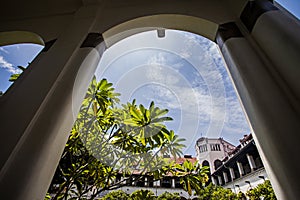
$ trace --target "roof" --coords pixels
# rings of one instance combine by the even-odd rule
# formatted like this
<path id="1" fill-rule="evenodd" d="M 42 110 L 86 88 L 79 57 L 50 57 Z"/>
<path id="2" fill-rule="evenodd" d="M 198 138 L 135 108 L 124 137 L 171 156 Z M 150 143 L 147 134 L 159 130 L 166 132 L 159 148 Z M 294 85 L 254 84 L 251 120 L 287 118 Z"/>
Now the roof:
<path id="1" fill-rule="evenodd" d="M 181 164 L 185 161 L 187 160 L 194 164 L 196 161 L 197 163 L 197 158 L 195 157 L 188 158 L 180 157 L 179 158 L 175 158 L 177 159 L 175 160 L 177 164 Z M 171 160 L 174 160 L 174 158 L 171 158 Z"/>
<path id="2" fill-rule="evenodd" d="M 218 172 L 224 165 L 229 166 L 233 163 L 240 158 L 240 156 L 244 155 L 245 153 L 246 152 L 251 151 L 255 148 L 255 143 L 253 139 L 251 132 L 249 135 L 244 135 L 244 136 L 240 141 L 241 144 L 236 147 L 233 151 L 229 152 L 229 156 L 226 156 L 222 161 L 223 164 L 217 168 L 215 172 L 214 173 Z"/>
<path id="3" fill-rule="evenodd" d="M 176 158 L 172 157 L 168 159 L 170 159 L 170 161 L 174 161 L 175 160 L 176 164 L 181 164 L 185 162 L 187 160 L 194 164 L 196 161 L 197 163 L 197 158 L 195 157 L 185 155 L 184 157 L 180 157 L 175 159 Z M 133 175 L 139 175 L 144 172 L 142 169 L 134 169 L 132 172 Z M 165 176 L 172 176 L 174 175 L 170 172 Z"/>

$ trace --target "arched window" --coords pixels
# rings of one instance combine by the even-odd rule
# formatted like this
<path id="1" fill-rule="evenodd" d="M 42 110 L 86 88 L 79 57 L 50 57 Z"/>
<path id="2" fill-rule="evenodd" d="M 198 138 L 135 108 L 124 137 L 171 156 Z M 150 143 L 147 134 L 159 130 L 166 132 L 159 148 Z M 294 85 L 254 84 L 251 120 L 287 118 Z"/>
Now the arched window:
<path id="1" fill-rule="evenodd" d="M 215 170 L 219 168 L 222 164 L 222 163 L 223 162 L 218 159 L 214 161 L 214 164 Z"/>
<path id="2" fill-rule="evenodd" d="M 208 161 L 206 160 L 205 160 L 202 162 L 202 166 L 210 166 Z"/>

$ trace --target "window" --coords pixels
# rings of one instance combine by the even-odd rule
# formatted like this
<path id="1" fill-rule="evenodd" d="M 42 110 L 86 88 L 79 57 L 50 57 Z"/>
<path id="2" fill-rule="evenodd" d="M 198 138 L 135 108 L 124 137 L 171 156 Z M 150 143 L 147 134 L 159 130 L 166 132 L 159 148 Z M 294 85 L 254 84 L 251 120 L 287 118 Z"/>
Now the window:
<path id="1" fill-rule="evenodd" d="M 200 153 L 207 151 L 207 145 L 205 143 L 204 145 L 200 145 L 199 148 Z"/>
<path id="2" fill-rule="evenodd" d="M 218 159 L 214 161 L 214 164 L 215 170 L 219 168 L 222 164 L 222 163 L 223 162 Z"/>
<path id="3" fill-rule="evenodd" d="M 210 144 L 211 151 L 221 151 L 220 144 Z"/>

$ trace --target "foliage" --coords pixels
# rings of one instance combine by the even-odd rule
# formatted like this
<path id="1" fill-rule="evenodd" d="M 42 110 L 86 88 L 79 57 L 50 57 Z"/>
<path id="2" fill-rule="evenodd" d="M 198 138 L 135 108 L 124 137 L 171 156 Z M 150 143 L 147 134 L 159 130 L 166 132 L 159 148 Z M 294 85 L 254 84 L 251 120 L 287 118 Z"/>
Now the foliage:
<path id="1" fill-rule="evenodd" d="M 130 196 L 132 200 L 155 200 L 156 198 L 153 192 L 149 190 L 137 190 L 133 192 Z"/>
<path id="2" fill-rule="evenodd" d="M 183 164 L 176 164 L 175 167 L 176 170 L 174 174 L 180 177 L 180 183 L 183 184 L 183 189 L 188 192 L 188 193 L 191 197 L 192 194 L 192 189 L 196 189 L 196 192 L 200 190 L 208 180 L 209 167 L 205 166 L 201 167 L 197 162 L 193 163 L 188 160 L 185 160 Z"/>
<path id="3" fill-rule="evenodd" d="M 24 71 L 26 68 L 22 66 L 17 66 L 21 71 L 22 69 L 22 72 L 18 74 L 12 74 L 10 77 L 9 81 L 11 82 L 15 82 L 20 76 Z"/>
<path id="4" fill-rule="evenodd" d="M 242 200 L 247 200 L 247 199 L 246 195 L 242 192 L 240 191 L 237 195 L 237 199 Z"/>
<path id="5" fill-rule="evenodd" d="M 15 82 L 21 75 L 26 69 L 25 67 L 21 66 L 17 66 L 21 71 L 22 69 L 22 72 L 17 74 L 12 74 L 9 79 L 10 82 Z M 0 97 L 3 96 L 3 91 L 0 91 Z M 29 62 L 28 64 L 30 64 Z"/>
<path id="6" fill-rule="evenodd" d="M 132 200 L 130 196 L 131 195 L 129 195 L 125 192 L 121 190 L 116 190 L 114 191 L 113 191 L 109 193 L 100 199 L 101 200 Z"/>
<path id="7" fill-rule="evenodd" d="M 51 198 L 50 194 L 48 193 L 47 193 L 44 200 L 50 200 Z"/>
<path id="8" fill-rule="evenodd" d="M 119 94 L 115 92 L 111 84 L 104 79 L 99 82 L 94 78 L 88 90 L 79 112 L 78 116 L 70 135 L 49 190 L 50 194 L 54 195 L 53 199 L 82 199 L 86 198 L 91 199 L 95 199 L 102 191 L 116 189 L 131 183 L 133 172 L 137 181 L 147 175 L 153 176 L 155 179 L 159 179 L 172 170 L 174 163 L 170 162 L 163 158 L 164 155 L 171 155 L 174 157 L 180 156 L 184 140 L 178 137 L 172 130 L 168 130 L 164 123 L 173 119 L 164 115 L 168 113 L 168 109 L 161 109 L 155 106 L 153 101 L 147 108 L 142 105 L 137 105 L 135 101 L 119 106 Z"/>
<path id="9" fill-rule="evenodd" d="M 147 200 L 180 200 L 181 198 L 179 194 L 177 193 L 173 193 L 165 192 L 160 195 L 157 197 L 156 198 L 153 192 L 149 190 L 145 190 L 141 189 L 142 190 L 137 190 L 135 191 L 130 195 L 121 190 L 116 190 L 109 193 L 104 196 L 105 197 L 100 198 L 100 200 L 142 200 L 140 199 Z"/>
<path id="10" fill-rule="evenodd" d="M 198 195 L 200 200 L 245 200 L 246 196 L 251 200 L 260 200 L 262 196 L 264 200 L 276 200 L 275 194 L 272 188 L 270 181 L 266 180 L 263 184 L 260 184 L 256 187 L 246 192 L 246 195 L 241 192 L 237 194 L 233 193 L 230 189 L 226 189 L 220 186 L 213 185 L 212 183 L 198 191 Z"/>
<path id="11" fill-rule="evenodd" d="M 248 191 L 247 191 L 246 195 L 251 199 L 249 200 L 260 200 L 262 196 L 264 200 L 276 200 L 276 197 L 273 189 L 269 180 L 267 180 L 263 183 L 258 185 L 254 188 Z"/>
<path id="12" fill-rule="evenodd" d="M 198 194 L 198 196 L 199 200 L 243 200 L 241 193 L 239 196 L 233 192 L 229 189 L 226 189 L 220 186 L 217 186 L 211 183 L 209 185 L 199 190 L 197 194 Z"/>
<path id="13" fill-rule="evenodd" d="M 179 194 L 177 193 L 170 193 L 166 191 L 166 192 L 163 193 L 157 197 L 157 200 L 180 200 L 181 198 Z"/>

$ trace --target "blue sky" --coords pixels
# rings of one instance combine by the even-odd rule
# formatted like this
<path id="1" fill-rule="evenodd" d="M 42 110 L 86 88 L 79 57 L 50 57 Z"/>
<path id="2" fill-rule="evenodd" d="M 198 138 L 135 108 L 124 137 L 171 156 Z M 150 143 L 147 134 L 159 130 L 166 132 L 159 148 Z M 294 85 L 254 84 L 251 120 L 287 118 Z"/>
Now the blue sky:
<path id="1" fill-rule="evenodd" d="M 251 132 L 249 128 L 239 102 L 225 68 L 225 64 L 216 45 L 208 40 L 196 35 L 186 32 L 166 30 L 166 38 L 157 38 L 155 31 L 139 34 L 128 38 L 113 46 L 106 51 L 96 73 L 99 79 L 105 77 L 114 84 L 117 90 L 122 93 L 122 98 L 123 102 L 136 98 L 138 102 L 148 106 L 153 99 L 158 106 L 170 109 L 169 113 L 175 120 L 167 124 L 169 128 L 174 129 L 176 133 L 183 137 L 187 138 L 185 153 L 189 153 L 195 156 L 194 144 L 196 139 L 202 136 L 213 137 L 223 137 L 233 144 L 238 144 L 238 140 L 245 134 Z M 43 47 L 39 45 L 29 44 L 13 45 L 0 47 L 0 91 L 5 92 L 11 83 L 8 80 L 10 75 L 21 72 L 17 67 L 18 65 L 25 66 L 40 52 Z M 296 16 L 300 18 L 300 0 L 277 0 L 285 7 Z"/>
<path id="2" fill-rule="evenodd" d="M 214 138 L 223 137 L 236 145 L 239 139 L 245 134 L 249 134 L 250 130 L 229 77 L 228 76 L 223 59 L 216 44 L 205 38 L 191 33 L 179 31 L 167 30 L 165 38 L 158 38 L 156 31 L 151 31 L 135 35 L 125 39 L 109 48 L 102 57 L 96 75 L 98 79 L 105 78 L 114 83 L 116 90 L 122 94 L 121 101 L 126 102 L 137 98 L 137 102 L 148 106 L 152 100 L 161 108 L 166 108 L 170 110 L 170 116 L 174 117 L 174 122 L 168 122 L 167 126 L 175 131 L 179 136 L 187 138 L 185 153 L 187 153 L 195 155 L 195 140 L 202 136 L 212 137 Z"/>
<path id="3" fill-rule="evenodd" d="M 294 15 L 299 19 L 300 19 L 300 0 L 279 0 L 275 1 L 277 2 L 287 9 L 290 12 Z"/>
<path id="4" fill-rule="evenodd" d="M 10 45 L 2 47 L 0 47 L 0 91 L 5 92 L 11 84 L 8 80 L 11 75 L 16 73 L 20 73 L 22 71 L 16 67 L 19 66 L 27 67 L 28 63 L 30 63 L 42 49 L 44 47 L 40 45 L 30 44 L 20 44 L 18 45 Z"/>
<path id="5" fill-rule="evenodd" d="M 106 77 L 109 81 L 113 82 L 116 88 L 122 95 L 122 102 L 130 101 L 135 98 L 140 103 L 147 105 L 153 100 L 160 108 L 167 108 L 170 110 L 169 114 L 174 118 L 174 122 L 170 122 L 166 125 L 182 137 L 189 138 L 186 143 L 187 147 L 184 153 L 195 154 L 194 141 L 201 136 L 216 137 L 224 137 L 236 145 L 241 136 L 250 132 L 224 66 L 223 60 L 216 45 L 212 42 L 202 37 L 186 32 L 166 30 L 166 38 L 158 38 L 155 31 L 139 34 L 128 38 L 113 46 L 107 50 L 101 61 L 97 72 L 98 78 Z M 0 47 L 0 90 L 5 92 L 11 83 L 8 80 L 10 75 L 21 72 L 17 67 L 18 65 L 25 66 L 40 52 L 43 47 L 39 45 L 27 44 L 20 44 Z"/>

